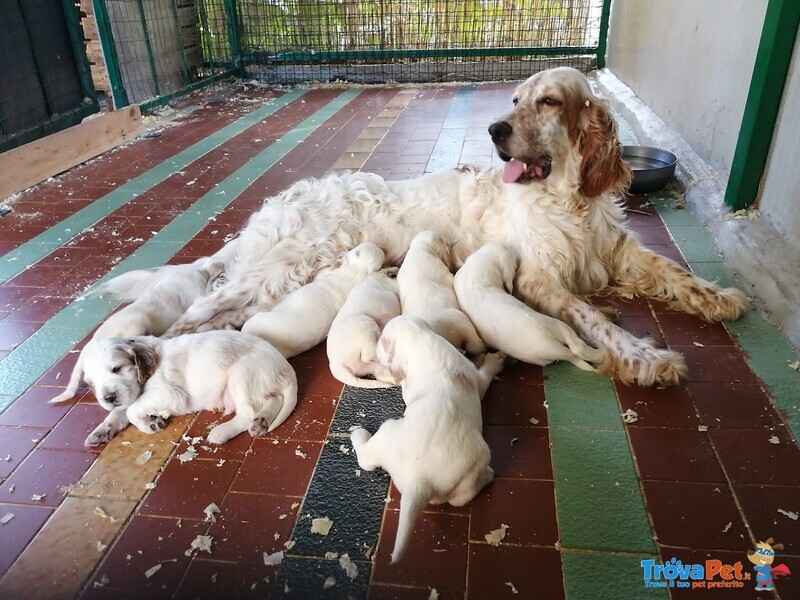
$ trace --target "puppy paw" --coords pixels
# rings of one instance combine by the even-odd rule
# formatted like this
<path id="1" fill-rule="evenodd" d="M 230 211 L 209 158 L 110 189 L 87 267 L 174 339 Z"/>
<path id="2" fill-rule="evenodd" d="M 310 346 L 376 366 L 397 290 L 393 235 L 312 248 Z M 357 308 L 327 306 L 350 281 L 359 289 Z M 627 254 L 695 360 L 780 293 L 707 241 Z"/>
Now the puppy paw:
<path id="1" fill-rule="evenodd" d="M 350 436 L 351 442 L 353 443 L 354 447 L 361 444 L 365 443 L 371 438 L 371 434 L 365 429 L 361 427 L 357 427 L 351 431 Z"/>
<path id="2" fill-rule="evenodd" d="M 263 436 L 267 434 L 269 430 L 270 423 L 267 418 L 262 417 L 258 417 L 252 421 L 248 431 L 253 438 Z"/>
<path id="3" fill-rule="evenodd" d="M 230 437 L 224 428 L 217 426 L 211 430 L 208 434 L 206 438 L 208 442 L 212 444 L 219 445 L 225 443 Z"/>
<path id="4" fill-rule="evenodd" d="M 151 432 L 155 433 L 162 431 L 166 427 L 166 423 L 164 419 L 159 416 L 155 415 L 148 418 L 148 426 Z"/>
<path id="5" fill-rule="evenodd" d="M 102 427 L 93 431 L 84 441 L 84 446 L 88 447 L 92 447 L 108 443 L 113 437 L 113 433 L 110 428 Z"/>

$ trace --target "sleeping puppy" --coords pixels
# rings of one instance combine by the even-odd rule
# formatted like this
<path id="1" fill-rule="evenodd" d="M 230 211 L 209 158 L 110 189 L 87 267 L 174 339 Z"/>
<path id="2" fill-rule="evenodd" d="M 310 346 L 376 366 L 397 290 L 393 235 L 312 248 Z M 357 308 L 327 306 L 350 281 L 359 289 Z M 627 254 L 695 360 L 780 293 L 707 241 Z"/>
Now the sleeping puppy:
<path id="1" fill-rule="evenodd" d="M 375 388 L 390 387 L 397 384 L 390 380 L 391 375 L 376 358 L 376 347 L 383 328 L 387 322 L 401 314 L 397 280 L 391 276 L 396 274 L 397 268 L 388 268 L 369 275 L 355 286 L 331 325 L 327 340 L 327 353 L 331 373 L 337 380 L 348 385 L 365 388 Z M 374 375 L 376 380 L 362 379 L 367 375 Z"/>
<path id="2" fill-rule="evenodd" d="M 89 435 L 84 445 L 91 446 L 107 442 L 130 422 L 146 434 L 162 430 L 168 416 L 185 414 L 203 410 L 224 410 L 225 414 L 237 413 L 232 419 L 213 428 L 207 436 L 208 443 L 220 444 L 245 431 L 255 437 L 271 431 L 281 424 L 295 408 L 297 399 L 297 384 L 294 370 L 279 352 L 264 340 L 235 331 L 214 331 L 180 336 L 169 341 L 151 336 L 116 337 L 91 342 L 86 346 L 85 377 L 100 405 L 111 412 L 105 421 Z"/>
<path id="3" fill-rule="evenodd" d="M 427 323 L 433 331 L 443 337 L 457 348 L 464 348 L 469 355 L 478 355 L 484 353 L 486 348 L 468 317 L 460 309 L 453 286 L 454 279 L 450 269 L 450 255 L 449 248 L 443 236 L 435 231 L 423 231 L 414 237 L 397 276 L 403 314 L 418 317 Z"/>
<path id="4" fill-rule="evenodd" d="M 199 259 L 193 263 L 180 265 L 168 265 L 155 269 L 130 271 L 99 286 L 90 293 L 94 295 L 111 294 L 123 301 L 134 300 L 131 304 L 110 316 L 94 333 L 92 341 L 115 337 L 146 335 L 160 335 L 181 316 L 192 303 L 206 292 L 210 282 L 222 272 L 224 263 L 213 261 L 213 257 Z M 71 399 L 77 391 L 83 372 L 86 358 L 84 349 L 79 356 L 64 392 L 51 399 L 49 403 L 58 403 Z"/>
<path id="5" fill-rule="evenodd" d="M 572 328 L 564 322 L 535 311 L 511 295 L 518 260 L 506 246 L 498 242 L 490 242 L 468 258 L 455 276 L 455 289 L 460 305 L 477 329 L 481 337 L 488 345 L 524 362 L 543 366 L 558 360 L 567 360 L 583 370 L 595 371 L 589 362 L 598 363 L 604 361 L 605 351 L 588 346 Z"/>
<path id="6" fill-rule="evenodd" d="M 403 418 L 386 420 L 372 437 L 364 428 L 357 428 L 350 434 L 360 468 L 370 471 L 380 466 L 387 470 L 402 496 L 397 536 L 392 555 L 392 562 L 399 560 L 406 546 L 416 520 L 427 503 L 437 504 L 447 502 L 455 506 L 465 505 L 494 477 L 489 465 L 490 451 L 482 436 L 481 400 L 494 376 L 502 370 L 504 356 L 500 353 L 486 354 L 479 369 L 450 344 L 432 331 L 424 321 L 414 317 L 402 316 L 391 320 L 386 326 L 378 344 L 377 357 L 401 383 L 406 409 Z"/>
<path id="7" fill-rule="evenodd" d="M 340 266 L 318 277 L 313 281 L 289 294 L 270 310 L 257 313 L 247 320 L 242 328 L 243 332 L 257 336 L 271 343 L 284 357 L 288 358 L 309 350 L 323 341 L 328 334 L 334 319 L 353 287 L 367 275 L 382 268 L 385 257 L 384 253 L 376 244 L 364 243 L 343 255 Z"/>

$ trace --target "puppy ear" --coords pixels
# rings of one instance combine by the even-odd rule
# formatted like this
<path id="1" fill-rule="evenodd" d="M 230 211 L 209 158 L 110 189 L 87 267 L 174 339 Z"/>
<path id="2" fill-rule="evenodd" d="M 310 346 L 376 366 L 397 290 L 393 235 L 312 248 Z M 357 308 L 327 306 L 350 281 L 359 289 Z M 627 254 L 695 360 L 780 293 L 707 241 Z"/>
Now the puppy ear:
<path id="1" fill-rule="evenodd" d="M 131 355 L 137 371 L 137 377 L 140 384 L 144 384 L 155 372 L 158 367 L 160 360 L 158 353 L 154 345 L 145 342 L 141 340 L 131 339 L 128 343 L 128 350 Z"/>
<path id="2" fill-rule="evenodd" d="M 389 371 L 394 382 L 398 384 L 405 379 L 405 370 L 400 363 L 395 351 L 395 345 L 394 340 L 382 335 L 378 343 L 378 353 L 382 359 L 381 362 Z"/>
<path id="3" fill-rule="evenodd" d="M 621 147 L 618 140 L 614 120 L 606 106 L 598 100 L 587 100 L 582 121 L 582 141 L 581 148 L 582 160 L 580 172 L 581 178 L 580 191 L 587 197 L 595 197 L 608 192 L 623 194 L 628 187 L 632 176 L 629 167 L 621 158 Z"/>

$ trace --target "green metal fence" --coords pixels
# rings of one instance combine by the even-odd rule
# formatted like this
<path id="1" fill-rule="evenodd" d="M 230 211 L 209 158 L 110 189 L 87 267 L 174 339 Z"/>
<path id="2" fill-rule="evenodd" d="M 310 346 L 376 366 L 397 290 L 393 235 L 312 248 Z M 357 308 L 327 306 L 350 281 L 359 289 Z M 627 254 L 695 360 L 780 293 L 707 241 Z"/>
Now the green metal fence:
<path id="1" fill-rule="evenodd" d="M 0 13 L 2 17 L 2 34 L 0 38 L 0 152 L 21 145 L 78 123 L 86 116 L 100 110 L 89 71 L 89 67 L 83 45 L 75 2 L 71 0 L 0 0 Z"/>
<path id="2" fill-rule="evenodd" d="M 116 106 L 139 101 L 145 109 L 224 76 L 239 75 L 271 83 L 295 83 L 338 80 L 363 83 L 461 81 L 519 79 L 544 68 L 567 64 L 586 71 L 603 64 L 610 0 L 110 0 L 93 0 Z"/>

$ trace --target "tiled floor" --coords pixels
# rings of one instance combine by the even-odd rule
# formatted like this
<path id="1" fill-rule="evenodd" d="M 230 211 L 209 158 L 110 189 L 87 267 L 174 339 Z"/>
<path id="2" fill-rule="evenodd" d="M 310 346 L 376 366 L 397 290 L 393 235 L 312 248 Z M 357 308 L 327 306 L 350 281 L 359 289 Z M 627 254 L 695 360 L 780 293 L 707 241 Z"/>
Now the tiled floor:
<path id="1" fill-rule="evenodd" d="M 404 561 L 388 564 L 398 520 L 399 497 L 384 472 L 360 472 L 347 435 L 356 422 L 374 431 L 383 419 L 403 413 L 400 392 L 345 389 L 330 375 L 322 346 L 292 360 L 301 386 L 297 410 L 281 428 L 261 440 L 242 435 L 217 449 L 201 439 L 220 415 L 205 413 L 172 420 L 169 429 L 152 437 L 128 429 L 102 449 L 86 450 L 81 442 L 104 415 L 88 391 L 62 406 L 45 403 L 64 386 L 82 343 L 115 306 L 95 299 L 77 300 L 84 289 L 109 273 L 194 259 L 219 249 L 264 199 L 300 177 L 319 176 L 332 169 L 364 169 L 395 180 L 465 163 L 496 163 L 485 127 L 507 107 L 511 84 L 439 88 L 248 90 L 193 112 L 155 137 L 132 143 L 22 195 L 0 223 L 0 515 L 0 596 L 4 598 L 429 598 L 518 598 L 576 599 L 800 597 L 800 453 L 794 435 L 800 428 L 800 375 L 787 364 L 798 359 L 783 337 L 754 310 L 737 323 L 710 325 L 646 299 L 598 299 L 621 310 L 620 326 L 684 353 L 691 371 L 687 383 L 666 390 L 627 387 L 567 365 L 508 367 L 492 385 L 484 402 L 485 435 L 497 480 L 467 507 L 429 506 L 421 517 Z M 732 284 L 707 234 L 671 194 L 628 198 L 630 225 L 647 245 L 707 277 Z M 739 563 L 751 575 L 745 552 L 769 536 L 786 545 L 777 558 L 796 573 L 777 582 L 778 593 L 756 593 L 751 578 L 738 587 L 697 590 L 645 588 L 642 560 Z M 328 536 L 311 533 L 311 520 L 323 516 L 334 521 Z M 347 554 L 358 570 L 348 575 L 331 553 Z M 190 549 L 198 536 L 211 536 L 210 550 Z M 501 545 L 488 544 L 487 533 L 505 528 Z M 639 420 L 626 424 L 619 415 L 631 408 Z M 281 565 L 264 564 L 278 551 L 285 552 Z"/>

